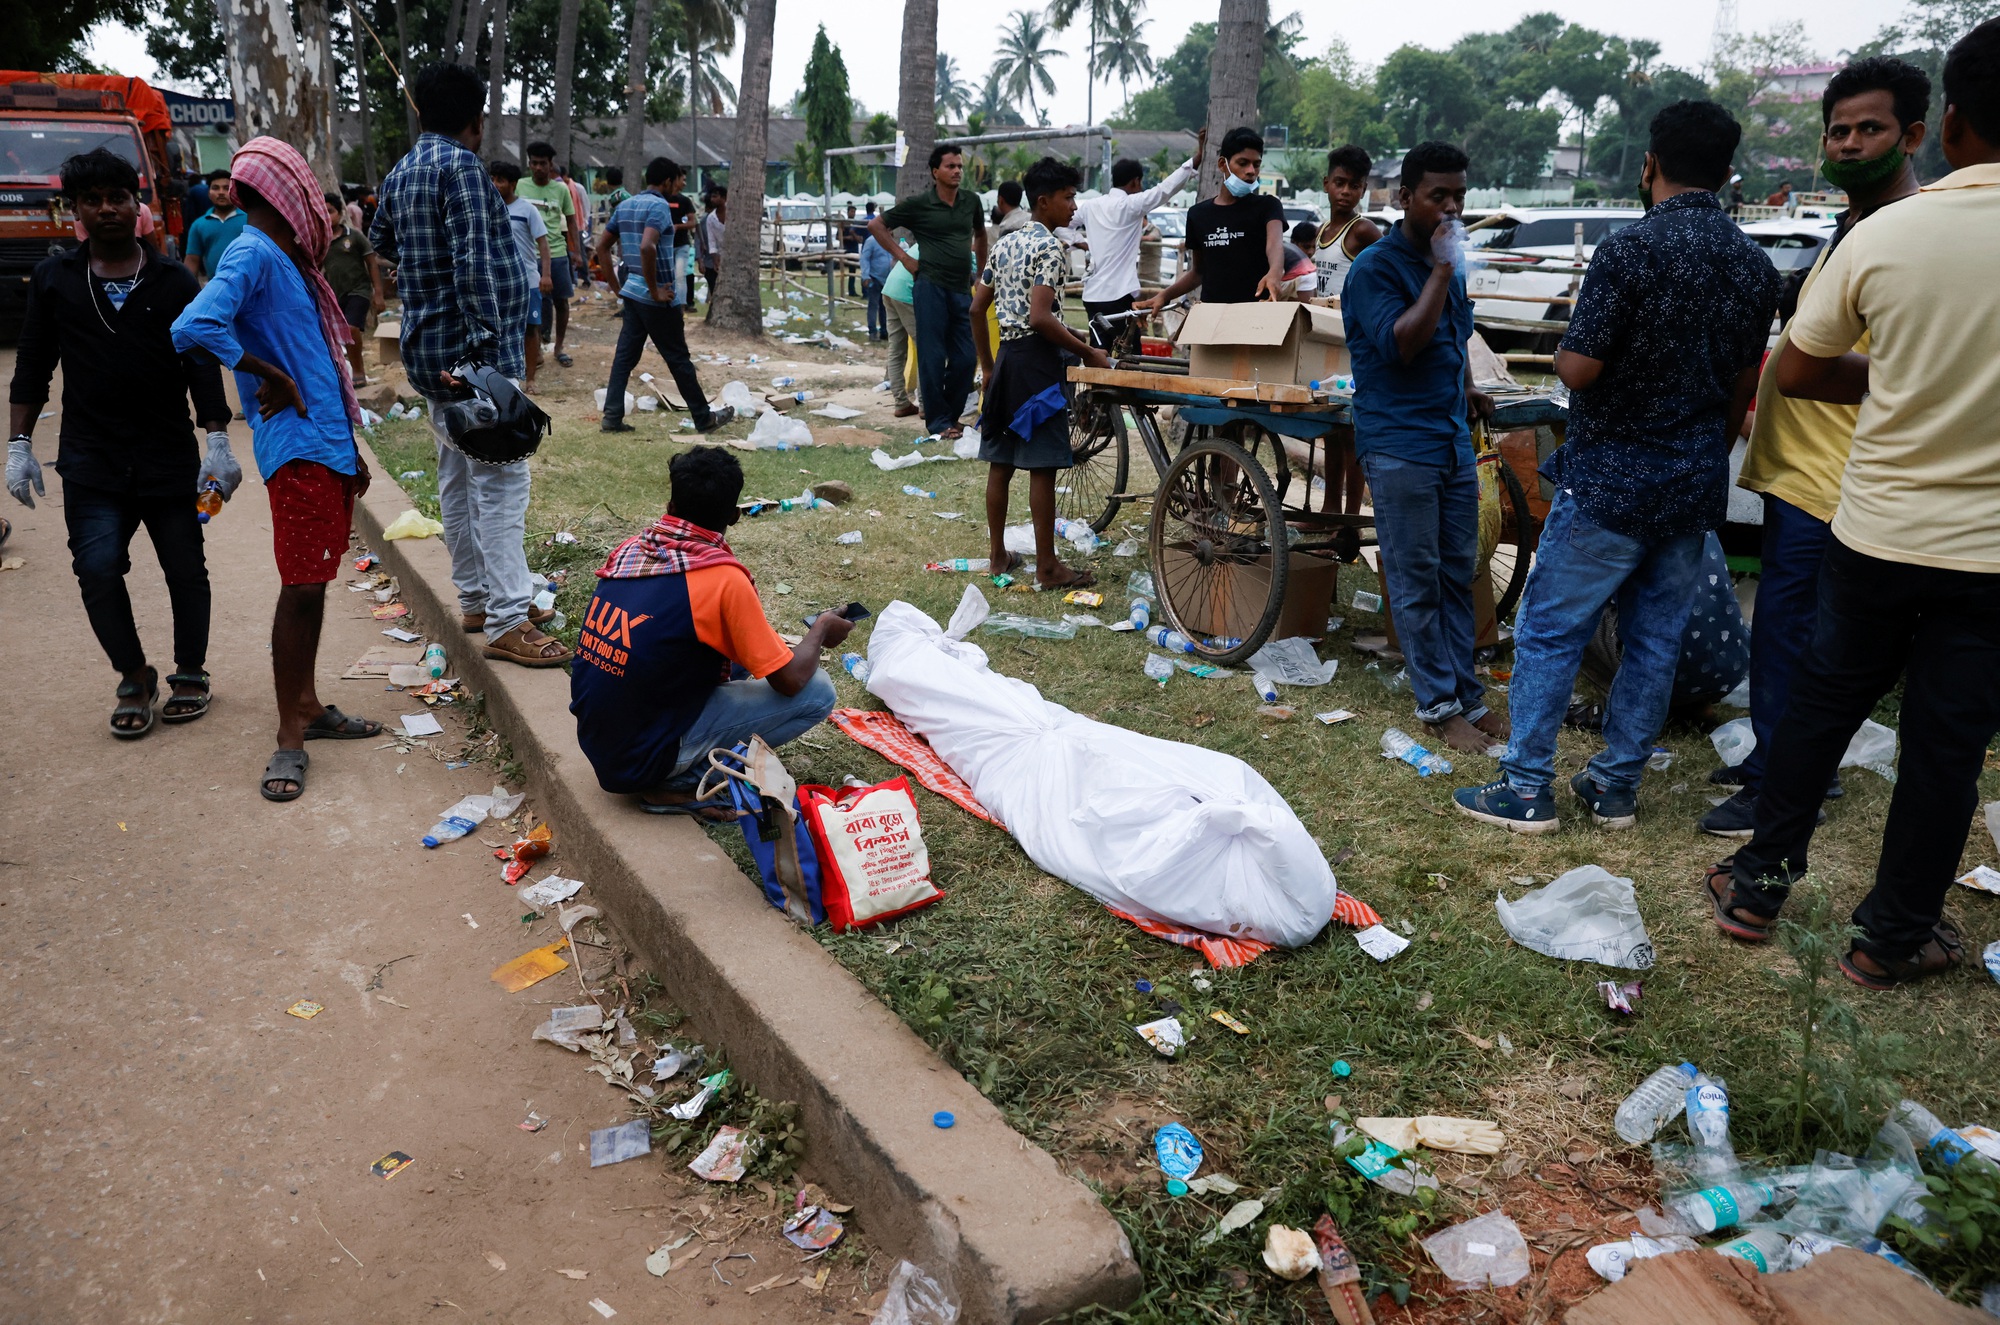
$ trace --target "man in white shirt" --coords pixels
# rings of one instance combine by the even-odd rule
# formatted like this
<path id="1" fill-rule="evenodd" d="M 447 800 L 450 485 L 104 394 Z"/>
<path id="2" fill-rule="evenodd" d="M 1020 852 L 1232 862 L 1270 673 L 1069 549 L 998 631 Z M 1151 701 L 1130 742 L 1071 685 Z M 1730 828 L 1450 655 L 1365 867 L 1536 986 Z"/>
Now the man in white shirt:
<path id="1" fill-rule="evenodd" d="M 1095 317 L 1129 310 L 1141 288 L 1137 270 L 1141 234 L 1148 213 L 1164 204 L 1192 177 L 1205 149 L 1206 129 L 1201 130 L 1194 156 L 1152 189 L 1142 191 L 1143 165 L 1128 157 L 1113 164 L 1111 192 L 1079 205 L 1070 230 L 1082 232 L 1091 254 L 1090 268 L 1083 285 L 1083 306 L 1088 316 Z"/>

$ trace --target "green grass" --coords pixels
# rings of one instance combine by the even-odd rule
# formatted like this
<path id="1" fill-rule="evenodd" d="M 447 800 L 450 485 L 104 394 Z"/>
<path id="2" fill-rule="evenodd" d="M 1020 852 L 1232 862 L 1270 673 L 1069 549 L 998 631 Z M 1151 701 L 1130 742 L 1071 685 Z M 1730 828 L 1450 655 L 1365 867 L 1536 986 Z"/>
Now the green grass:
<path id="1" fill-rule="evenodd" d="M 1407 953 L 1378 966 L 1337 926 L 1308 947 L 1191 981 L 1200 958 L 1114 919 L 1086 895 L 1038 871 L 1008 837 L 929 793 L 918 793 L 934 872 L 948 899 L 881 932 L 818 939 L 1031 1138 L 1098 1187 L 1131 1236 L 1149 1288 L 1133 1320 L 1304 1319 L 1309 1286 L 1281 1285 L 1255 1259 L 1263 1222 L 1205 1249 L 1195 1241 L 1236 1198 L 1169 1200 L 1149 1162 L 1151 1129 L 1177 1118 L 1208 1148 L 1203 1172 L 1227 1173 L 1297 1227 L 1333 1208 L 1377 1284 L 1407 1279 L 1428 1264 L 1410 1236 L 1533 1188 L 1533 1171 L 1580 1145 L 1643 1177 L 1647 1156 L 1618 1146 L 1609 1119 L 1622 1095 L 1661 1062 L 1691 1059 L 1729 1080 L 1740 1151 L 1804 1161 L 1815 1144 L 1858 1149 L 1866 1138 L 1827 1109 L 1794 1152 L 1785 1000 L 1771 978 L 1788 958 L 1721 939 L 1699 894 L 1700 871 L 1728 848 L 1695 832 L 1715 760 L 1702 729 L 1669 730 L 1674 766 L 1646 777 L 1637 831 L 1609 834 L 1571 820 L 1559 834 L 1521 840 L 1467 821 L 1449 808 L 1450 788 L 1490 777 L 1491 761 L 1470 758 L 1440 784 L 1378 757 L 1385 726 L 1413 727 L 1408 696 L 1385 693 L 1347 642 L 1374 619 L 1343 605 L 1374 577 L 1344 566 L 1335 609 L 1349 624 L 1321 650 L 1342 665 L 1329 687 L 1289 693 L 1302 717 L 1280 725 L 1260 719 L 1248 681 L 1177 676 L 1162 690 L 1140 673 L 1145 647 L 1129 636 L 1086 630 L 1069 642 L 979 635 L 995 666 L 1076 711 L 1159 737 L 1198 743 L 1245 758 L 1285 796 L 1337 866 L 1341 884 L 1414 939 Z M 840 511 L 765 515 L 731 531 L 779 629 L 796 631 L 803 613 L 857 598 L 875 610 L 900 597 L 943 620 L 969 577 L 923 572 L 926 559 L 984 555 L 983 465 L 953 462 L 884 475 L 858 450 L 742 454 L 750 494 L 782 497 L 817 479 L 847 479 L 856 501 Z M 662 510 L 674 436 L 658 416 L 639 415 L 640 433 L 613 439 L 566 418 L 536 461 L 531 564 L 575 571 L 560 598 L 575 631 L 604 550 Z M 1659 956 L 1635 1019 L 1608 1013 L 1593 990 L 1610 970 L 1555 961 L 1512 946 L 1497 925 L 1492 897 L 1591 862 L 1632 879 Z M 1868 1028 L 1905 1041 L 1895 1078 L 1948 1122 L 1994 1122 L 2000 1093 L 2000 1001 L 1976 962 L 1973 970 L 1892 996 L 1851 995 Z M 1448 1113 L 1496 1118 L 1510 1137 L 1498 1169 L 1446 1160 L 1438 1169 L 1486 1193 L 1452 1187 L 1429 1209 L 1360 1183 L 1337 1160 L 1326 1126 L 1328 1093 L 1354 1114 Z M 1891 789 L 1872 773 L 1848 770 L 1848 791 L 1815 841 L 1817 872 L 1842 917 L 1869 887 Z M 892 766 L 825 728 L 785 751 L 800 781 L 881 780 Z M 1182 1003 L 1196 1038 L 1179 1062 L 1160 1059 L 1130 1030 L 1168 997 Z M 432 467 L 424 429 L 388 424 L 374 441 L 390 472 Z M 1954 888 L 1971 952 L 2000 935 L 2000 903 Z M 1114 607 L 1135 560 L 1111 558 L 1108 541 L 1093 563 Z M 1049 597 L 990 593 L 996 608 L 1052 617 L 1067 609 Z M 1559 761 L 1565 779 L 1598 745 L 1565 731 Z M 1324 728 L 1306 715 L 1333 706 L 1356 710 L 1358 721 Z M 872 708 L 876 702 L 834 667 L 843 702 Z M 1252 1028 L 1240 1039 L 1206 1018 L 1227 1009 Z M 1969 843 L 1965 867 L 1993 856 L 1983 829 Z M 902 496 L 906 480 L 939 491 L 935 502 Z M 431 478 L 404 485 L 433 510 Z M 1988 770 L 1981 800 L 2000 797 L 2000 778 Z M 556 528 L 574 531 L 579 544 L 551 546 Z M 833 542 L 851 528 L 865 534 L 858 548 Z M 1353 1065 L 1349 1079 L 1328 1075 L 1335 1058 Z M 743 858 L 733 828 L 715 837 Z M 1514 1051 L 1477 1046 L 1504 1034 Z M 1895 726 L 1893 699 L 1877 717 Z"/>

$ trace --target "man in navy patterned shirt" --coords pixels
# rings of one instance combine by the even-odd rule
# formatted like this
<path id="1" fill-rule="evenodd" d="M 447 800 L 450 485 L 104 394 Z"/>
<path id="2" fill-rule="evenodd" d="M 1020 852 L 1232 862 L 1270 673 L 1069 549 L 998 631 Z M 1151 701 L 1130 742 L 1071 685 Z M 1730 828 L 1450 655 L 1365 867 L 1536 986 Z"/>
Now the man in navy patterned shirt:
<path id="1" fill-rule="evenodd" d="M 1468 816 L 1519 832 L 1547 832 L 1559 826 L 1553 794 L 1555 744 L 1583 651 L 1607 603 L 1617 598 L 1625 652 L 1604 713 L 1605 749 L 1570 784 L 1597 823 L 1611 829 L 1635 826 L 1637 785 L 1668 707 L 1706 533 L 1726 517 L 1729 449 L 1756 389 L 1758 366 L 1776 307 L 1780 278 L 1760 249 L 1731 221 L 1716 194 L 1729 178 L 1741 127 L 1714 102 L 1682 100 L 1654 117 L 1640 185 L 1652 205 L 1645 217 L 1597 247 L 1555 362 L 1556 372 L 1573 394 L 1567 440 L 1542 469 L 1556 488 L 1518 620 L 1510 713 L 1513 733 L 1498 781 L 1454 793 Z"/>

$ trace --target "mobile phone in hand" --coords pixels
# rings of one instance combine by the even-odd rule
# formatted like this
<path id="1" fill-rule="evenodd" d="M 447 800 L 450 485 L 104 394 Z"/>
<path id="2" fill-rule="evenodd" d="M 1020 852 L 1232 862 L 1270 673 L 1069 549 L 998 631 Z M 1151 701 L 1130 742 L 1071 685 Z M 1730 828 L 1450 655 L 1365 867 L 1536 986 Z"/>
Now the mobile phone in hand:
<path id="1" fill-rule="evenodd" d="M 837 610 L 834 614 L 852 623 L 856 623 L 872 615 L 871 611 L 858 602 L 851 602 L 843 608 Z M 803 618 L 806 624 L 810 626 L 820 613 Z"/>

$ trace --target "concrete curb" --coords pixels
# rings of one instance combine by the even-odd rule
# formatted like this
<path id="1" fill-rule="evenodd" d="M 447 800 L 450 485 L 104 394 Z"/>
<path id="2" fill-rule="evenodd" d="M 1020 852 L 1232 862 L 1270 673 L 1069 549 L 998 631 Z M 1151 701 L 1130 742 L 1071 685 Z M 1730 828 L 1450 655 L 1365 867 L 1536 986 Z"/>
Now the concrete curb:
<path id="1" fill-rule="evenodd" d="M 381 531 L 411 503 L 398 487 L 379 477 L 356 509 L 356 528 L 399 580 L 416 625 L 444 644 L 456 675 L 485 698 L 487 713 L 529 772 L 540 811 L 556 828 L 562 874 L 587 879 L 609 915 L 682 1007 L 727 1048 L 730 1060 L 768 1095 L 799 1102 L 811 1147 L 808 1162 L 826 1184 L 854 1203 L 870 1238 L 935 1274 L 946 1271 L 969 1322 L 1034 1322 L 1093 1304 L 1124 1305 L 1140 1291 L 1140 1273 L 1122 1229 L 1087 1188 L 1061 1172 L 1052 1157 L 1014 1132 L 990 1102 L 948 1066 L 803 931 L 764 902 L 762 892 L 693 823 L 648 817 L 600 789 L 575 739 L 566 671 L 497 666 L 460 630 L 447 550 L 440 539 L 385 541 Z M 931 1116 L 948 1109 L 958 1120 L 950 1131 L 933 1127 Z"/>

